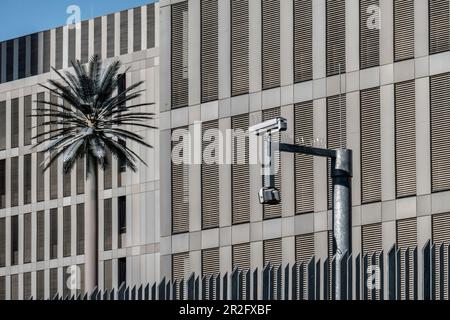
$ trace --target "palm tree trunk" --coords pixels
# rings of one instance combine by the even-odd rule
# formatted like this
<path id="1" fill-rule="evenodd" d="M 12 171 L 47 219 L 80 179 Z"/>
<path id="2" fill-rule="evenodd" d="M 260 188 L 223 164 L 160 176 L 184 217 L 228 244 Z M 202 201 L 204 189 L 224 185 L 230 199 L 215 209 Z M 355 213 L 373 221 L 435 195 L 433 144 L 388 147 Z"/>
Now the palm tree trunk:
<path id="1" fill-rule="evenodd" d="M 89 171 L 87 175 L 87 181 L 85 199 L 85 222 L 84 226 L 85 230 L 85 291 L 91 293 L 94 288 L 98 286 L 98 169 L 97 160 L 93 158 L 86 160 L 91 162 L 86 166 Z"/>

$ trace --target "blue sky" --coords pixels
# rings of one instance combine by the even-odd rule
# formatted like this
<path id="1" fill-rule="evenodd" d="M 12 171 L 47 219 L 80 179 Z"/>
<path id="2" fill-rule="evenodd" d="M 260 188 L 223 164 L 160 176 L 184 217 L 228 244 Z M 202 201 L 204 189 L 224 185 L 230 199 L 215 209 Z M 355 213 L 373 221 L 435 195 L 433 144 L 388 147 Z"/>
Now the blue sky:
<path id="1" fill-rule="evenodd" d="M 154 0 L 0 0 L 0 41 L 16 38 L 23 35 L 26 35 L 60 26 L 65 25 L 69 15 L 66 11 L 69 6 L 74 5 L 78 6 L 80 9 L 81 20 L 84 20 L 114 12 L 154 2 Z"/>

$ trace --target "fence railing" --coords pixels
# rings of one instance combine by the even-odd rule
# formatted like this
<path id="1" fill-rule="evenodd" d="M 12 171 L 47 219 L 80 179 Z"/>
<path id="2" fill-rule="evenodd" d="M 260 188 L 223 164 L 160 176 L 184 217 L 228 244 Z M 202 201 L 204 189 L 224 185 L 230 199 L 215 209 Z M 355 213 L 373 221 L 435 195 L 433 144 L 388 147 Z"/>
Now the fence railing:
<path id="1" fill-rule="evenodd" d="M 332 300 L 335 296 L 336 263 L 340 263 L 342 272 L 341 281 L 341 297 L 345 300 L 409 300 L 418 299 L 431 300 L 449 299 L 450 283 L 450 245 L 429 242 L 419 251 L 417 247 L 403 248 L 392 247 L 388 252 L 376 252 L 372 254 L 359 254 L 355 257 L 347 254 L 339 262 L 334 259 L 322 261 L 313 257 L 309 262 L 290 265 L 266 265 L 263 269 L 245 270 L 236 269 L 231 273 L 201 277 L 193 273 L 187 279 L 173 281 L 163 278 L 160 282 L 130 287 L 123 284 L 117 289 L 109 290 L 96 289 L 90 293 L 67 296 L 55 295 L 52 300 L 217 300 Z"/>

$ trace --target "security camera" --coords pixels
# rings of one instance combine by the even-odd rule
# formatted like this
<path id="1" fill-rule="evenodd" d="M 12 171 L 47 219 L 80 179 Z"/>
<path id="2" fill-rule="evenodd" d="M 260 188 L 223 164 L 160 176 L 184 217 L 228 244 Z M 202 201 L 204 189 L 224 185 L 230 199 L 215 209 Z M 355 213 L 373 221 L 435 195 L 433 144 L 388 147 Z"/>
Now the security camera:
<path id="1" fill-rule="evenodd" d="M 274 187 L 265 187 L 261 188 L 258 195 L 259 195 L 259 200 L 261 204 L 272 205 L 276 205 L 280 203 L 281 201 L 280 197 L 280 193 L 278 189 Z"/>
<path id="2" fill-rule="evenodd" d="M 286 119 L 281 117 L 277 117 L 277 118 L 269 120 L 259 124 L 253 126 L 249 128 L 249 132 L 254 134 L 261 135 L 268 133 L 273 133 L 285 131 L 287 130 L 287 121 Z"/>

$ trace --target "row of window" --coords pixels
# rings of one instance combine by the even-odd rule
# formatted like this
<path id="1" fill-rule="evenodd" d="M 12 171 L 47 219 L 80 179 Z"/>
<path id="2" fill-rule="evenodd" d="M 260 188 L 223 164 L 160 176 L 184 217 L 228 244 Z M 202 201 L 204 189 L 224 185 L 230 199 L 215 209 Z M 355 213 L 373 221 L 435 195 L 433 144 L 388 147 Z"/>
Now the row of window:
<path id="1" fill-rule="evenodd" d="M 27 213 L 20 217 L 16 215 L 10 217 L 10 241 L 8 242 L 6 238 L 7 218 L 0 218 L 0 268 L 7 266 L 6 243 L 10 244 L 10 265 L 13 266 L 21 263 L 26 264 L 33 262 L 32 255 L 32 246 L 36 245 L 36 262 L 45 261 L 45 239 L 48 238 L 49 252 L 49 259 L 55 259 L 59 258 L 58 249 L 62 245 L 62 257 L 67 257 L 84 254 L 84 223 L 85 211 L 84 204 L 79 204 L 74 207 L 74 214 L 71 206 L 62 207 L 62 231 L 58 226 L 59 213 L 58 208 L 51 209 L 48 214 L 49 224 L 49 230 L 46 230 L 45 223 L 46 215 L 45 211 L 40 211 L 35 214 Z M 105 199 L 103 215 L 104 219 L 103 227 L 104 229 L 104 245 L 103 250 L 108 251 L 113 249 L 113 214 L 112 203 L 113 199 Z M 124 245 L 124 240 L 123 236 L 126 232 L 126 196 L 117 197 L 117 247 L 121 249 Z M 19 257 L 19 230 L 21 225 L 23 232 L 23 246 L 22 257 Z M 72 230 L 75 234 L 75 252 L 72 252 Z M 62 233 L 62 243 L 59 243 L 58 238 L 59 233 Z M 35 237 L 33 231 L 31 230 L 36 230 Z"/>
<path id="2" fill-rule="evenodd" d="M 399 250 L 401 267 L 400 276 L 402 283 L 416 279 L 417 275 L 406 269 L 403 263 L 406 259 L 413 259 L 413 253 L 406 250 L 418 246 L 417 237 L 417 219 L 413 219 L 398 220 L 396 226 L 396 243 Z M 378 265 L 380 261 L 380 255 L 383 250 L 382 231 L 381 223 L 362 226 L 361 233 L 361 253 L 365 256 L 372 257 L 371 265 Z M 314 234 L 295 236 L 295 261 L 299 266 L 304 265 L 304 272 L 315 254 L 315 245 Z M 450 214 L 446 213 L 432 216 L 432 240 L 438 244 L 450 245 Z M 219 248 L 203 250 L 201 255 L 202 277 L 210 277 L 220 274 L 220 261 Z M 280 238 L 263 241 L 263 265 L 271 264 L 276 267 L 282 264 L 282 240 Z M 250 244 L 246 243 L 232 246 L 232 268 L 245 272 L 251 268 L 250 259 L 251 253 Z M 180 281 L 189 277 L 191 272 L 189 253 L 182 253 L 172 255 L 172 279 Z M 436 260 L 437 268 L 441 262 L 446 274 L 448 271 L 449 256 L 443 255 L 444 261 Z M 332 235 L 330 230 L 328 235 L 329 257 L 332 258 Z M 380 299 L 380 292 L 376 291 L 374 297 L 372 292 L 367 293 L 369 299 Z M 447 288 L 442 288 L 440 295 L 448 297 L 450 292 Z M 401 289 L 402 299 L 409 298 L 413 297 L 406 297 L 405 289 Z M 435 279 L 438 289 L 440 286 L 440 279 Z M 305 276 L 302 281 L 307 281 Z"/>
<path id="3" fill-rule="evenodd" d="M 415 80 L 395 84 L 395 146 L 396 198 L 416 196 L 416 123 Z M 361 184 L 361 203 L 366 204 L 381 201 L 381 134 L 380 87 L 360 91 L 360 102 Z M 450 191 L 450 129 L 447 125 L 450 121 L 450 73 L 430 77 L 431 177 L 432 192 Z M 238 156 L 236 149 L 239 145 L 241 150 L 245 150 L 244 162 L 233 162 L 231 173 L 232 224 L 250 223 L 250 177 L 248 159 L 248 138 L 233 137 L 234 157 Z M 189 232 L 189 165 L 172 163 L 172 234 Z M 202 229 L 219 228 L 219 163 L 209 164 L 203 163 L 201 167 L 201 191 Z M 312 156 L 295 155 L 294 160 L 295 194 L 295 214 L 314 213 L 314 164 Z M 346 96 L 327 97 L 327 140 L 328 148 L 347 148 Z M 294 133 L 295 143 L 310 145 L 314 140 L 313 131 L 313 121 L 314 105 L 311 100 L 294 105 Z M 236 130 L 241 129 L 245 131 L 249 126 L 249 113 L 232 117 L 232 129 Z M 281 205 L 263 207 L 263 218 L 268 219 L 281 217 Z M 280 107 L 262 111 L 262 121 L 280 116 Z M 280 167 L 275 176 L 275 185 L 282 193 L 281 172 L 285 169 Z M 219 127 L 217 120 L 202 124 L 202 131 Z M 328 181 L 328 204 L 331 209 L 332 187 L 329 166 Z M 207 139 L 203 139 L 203 155 L 212 142 Z M 218 143 L 218 137 L 212 137 L 214 142 Z"/>
<path id="4" fill-rule="evenodd" d="M 30 272 L 24 273 L 22 275 L 14 274 L 10 276 L 10 291 L 9 300 L 16 300 L 20 299 L 27 300 L 31 298 L 37 300 L 41 300 L 54 297 L 58 294 L 64 297 L 68 297 L 75 295 L 84 294 L 84 263 L 76 266 L 77 273 L 79 277 L 76 281 L 77 289 L 72 290 L 68 285 L 74 283 L 69 281 L 69 277 L 74 274 L 74 270 L 73 266 L 68 266 L 61 268 L 55 268 L 49 269 L 48 278 L 46 279 L 44 270 L 39 270 L 34 273 Z M 104 279 L 104 284 L 103 288 L 110 291 L 113 287 L 113 260 L 105 260 L 103 269 Z M 117 268 L 118 272 L 117 277 L 118 284 L 126 283 L 126 257 L 117 259 Z M 6 300 L 6 276 L 0 277 L 0 300 Z M 23 294 L 19 297 L 19 276 L 22 276 Z M 45 293 L 45 284 L 46 280 L 48 284 L 48 297 Z M 32 293 L 32 280 L 35 284 L 36 292 Z M 62 292 L 58 289 L 60 284 L 62 287 Z M 60 272 L 62 268 L 62 275 Z"/>
<path id="5" fill-rule="evenodd" d="M 153 48 L 155 44 L 155 4 L 148 4 L 146 22 L 142 18 L 142 7 L 126 10 L 119 13 L 120 24 L 116 29 L 115 14 L 106 15 L 106 34 L 102 35 L 102 17 L 98 17 L 93 20 L 93 52 L 89 52 L 89 20 L 81 21 L 81 28 L 77 29 L 74 25 L 68 27 L 66 39 L 63 26 L 55 29 L 55 43 L 54 47 L 55 69 L 63 69 L 63 47 L 66 40 L 68 47 L 67 58 L 67 63 L 69 67 L 76 56 L 76 46 L 77 32 L 80 36 L 81 60 L 84 63 L 88 62 L 89 55 L 96 54 L 102 57 L 102 37 L 106 40 L 106 55 L 102 58 L 109 58 L 129 53 L 129 43 L 132 44 L 132 52 Z M 32 76 L 50 71 L 51 30 L 41 32 L 0 43 L 0 83 Z M 133 16 L 133 29 L 132 38 L 129 40 L 128 23 L 129 11 Z M 115 34 L 119 34 L 119 52 L 115 51 Z M 146 47 L 142 47 L 142 37 L 146 37 Z M 147 34 L 141 34 L 145 23 Z M 42 70 L 38 70 L 38 65 L 42 65 Z M 17 64 L 17 70 L 13 69 Z"/>
<path id="6" fill-rule="evenodd" d="M 188 17 L 189 1 L 172 4 L 171 35 L 171 81 L 172 109 L 189 105 L 189 77 L 188 70 L 189 58 Z M 250 38 L 249 17 L 249 0 L 231 0 L 230 31 L 231 95 L 235 96 L 249 93 L 249 55 Z M 218 0 L 201 0 L 201 103 L 218 100 L 219 89 L 218 72 Z M 262 86 L 263 90 L 281 86 L 280 68 L 280 48 L 281 26 L 280 0 L 261 0 Z M 294 83 L 313 80 L 313 0 L 293 0 L 293 31 Z M 346 72 L 346 2 L 339 0 L 326 0 L 326 63 L 327 77 Z M 361 0 L 360 5 L 360 69 L 380 66 L 380 31 L 382 18 L 379 6 L 379 0 Z M 394 14 L 394 60 L 399 61 L 414 58 L 414 9 L 414 1 L 406 0 L 394 0 L 393 4 Z M 447 0 L 429 0 L 429 53 L 434 54 L 450 50 L 450 6 Z"/>

